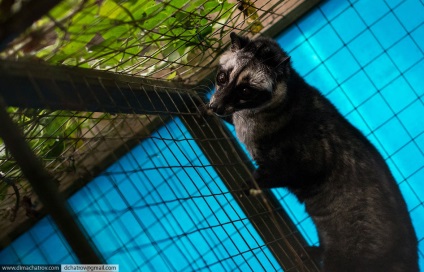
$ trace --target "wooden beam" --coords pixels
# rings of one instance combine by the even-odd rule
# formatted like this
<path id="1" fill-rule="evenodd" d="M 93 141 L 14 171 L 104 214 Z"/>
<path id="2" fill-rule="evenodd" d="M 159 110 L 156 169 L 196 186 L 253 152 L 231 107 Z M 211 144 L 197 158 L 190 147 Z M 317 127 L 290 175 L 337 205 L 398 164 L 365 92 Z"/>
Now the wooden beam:
<path id="1" fill-rule="evenodd" d="M 188 113 L 186 104 L 192 104 L 197 96 L 192 87 L 187 85 L 165 81 L 148 79 L 104 71 L 73 67 L 61 66 L 54 66 L 43 63 L 16 61 L 0 61 L 0 92 L 8 106 L 12 106 L 28 108 L 45 108 L 53 110 L 67 110 L 97 112 L 149 114 L 181 114 Z"/>

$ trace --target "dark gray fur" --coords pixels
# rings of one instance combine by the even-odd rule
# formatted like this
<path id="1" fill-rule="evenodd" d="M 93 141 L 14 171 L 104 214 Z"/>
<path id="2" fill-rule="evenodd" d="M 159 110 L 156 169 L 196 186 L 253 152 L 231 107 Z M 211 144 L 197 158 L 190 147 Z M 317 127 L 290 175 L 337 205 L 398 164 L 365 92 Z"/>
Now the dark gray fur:
<path id="1" fill-rule="evenodd" d="M 397 271 L 401 272 L 418 271 L 417 240 L 405 202 L 395 181 L 382 157 L 372 144 L 338 112 L 334 106 L 313 87 L 306 83 L 292 67 L 288 56 L 273 40 L 265 38 L 251 40 L 231 33 L 232 48 L 222 56 L 217 77 L 217 87 L 208 107 L 216 114 L 226 118 L 235 125 L 237 135 L 246 146 L 259 167 L 253 175 L 261 188 L 286 187 L 297 196 L 300 202 L 304 203 L 319 232 L 323 271 Z"/>

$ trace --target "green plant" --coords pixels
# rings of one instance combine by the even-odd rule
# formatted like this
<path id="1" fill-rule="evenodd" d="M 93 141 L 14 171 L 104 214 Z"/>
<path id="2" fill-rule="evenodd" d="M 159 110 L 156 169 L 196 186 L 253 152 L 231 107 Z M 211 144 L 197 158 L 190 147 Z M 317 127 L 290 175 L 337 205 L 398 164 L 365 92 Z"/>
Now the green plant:
<path id="1" fill-rule="evenodd" d="M 81 147 L 83 143 L 81 135 L 83 128 L 87 125 L 85 121 L 87 113 L 78 113 L 67 111 L 55 111 L 35 109 L 22 109 L 10 107 L 8 111 L 14 121 L 22 130 L 27 143 L 39 158 L 46 164 L 51 163 L 50 168 L 60 166 L 62 171 L 67 169 L 60 163 L 67 158 L 67 153 L 72 154 L 73 151 Z M 9 152 L 0 137 L 0 171 L 2 174 L 1 181 L 8 179 L 8 182 L 0 182 L 0 200 L 4 200 L 7 195 L 9 186 L 15 186 L 19 183 L 19 188 L 25 192 L 28 187 L 16 162 Z"/>
<path id="2" fill-rule="evenodd" d="M 169 0 L 165 1 L 157 0 L 128 1 L 106 0 L 66 0 L 55 8 L 44 18 L 37 23 L 26 37 L 16 40 L 9 49 L 8 54 L 23 55 L 30 53 L 34 56 L 55 64 L 63 64 L 89 68 L 95 68 L 149 76 L 159 73 L 161 77 L 170 80 L 179 76 L 178 68 L 182 66 L 197 67 L 211 55 L 209 49 L 213 51 L 219 50 L 223 43 L 221 36 L 225 33 L 223 29 L 238 5 L 229 3 L 225 0 Z M 164 68 L 169 70 L 162 72 Z"/>

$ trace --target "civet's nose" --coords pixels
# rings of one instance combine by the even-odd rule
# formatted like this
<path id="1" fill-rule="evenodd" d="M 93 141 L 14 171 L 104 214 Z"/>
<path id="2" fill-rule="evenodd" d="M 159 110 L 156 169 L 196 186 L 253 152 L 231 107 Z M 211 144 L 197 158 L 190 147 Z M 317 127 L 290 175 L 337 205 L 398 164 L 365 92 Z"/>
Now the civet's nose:
<path id="1" fill-rule="evenodd" d="M 212 102 L 213 103 L 209 103 L 209 107 L 215 114 L 219 115 L 223 115 L 225 112 L 225 107 L 224 105 L 220 103 Z"/>

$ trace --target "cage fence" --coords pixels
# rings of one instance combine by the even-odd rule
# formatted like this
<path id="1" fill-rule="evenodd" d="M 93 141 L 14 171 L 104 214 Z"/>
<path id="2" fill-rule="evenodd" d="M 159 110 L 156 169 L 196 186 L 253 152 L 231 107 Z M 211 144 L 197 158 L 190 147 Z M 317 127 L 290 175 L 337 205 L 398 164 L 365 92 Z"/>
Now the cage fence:
<path id="1" fill-rule="evenodd" d="M 202 99 L 212 90 L 213 71 L 216 61 L 227 45 L 231 30 L 251 36 L 259 34 L 273 36 L 292 57 L 295 67 L 307 81 L 320 89 L 379 149 L 387 161 L 407 201 L 419 240 L 420 264 L 424 268 L 422 221 L 424 214 L 422 179 L 424 171 L 424 125 L 416 118 L 424 112 L 422 83 L 424 26 L 422 18 L 423 4 L 419 0 L 396 1 L 324 1 L 299 21 L 295 20 L 320 1 L 287 0 L 283 1 L 109 1 L 65 0 L 47 13 L 40 12 L 39 19 L 0 52 L 0 68 L 1 94 L 9 106 L 9 115 L 21 129 L 28 144 L 57 182 L 57 187 L 65 195 L 72 214 L 86 234 L 86 238 L 107 263 L 120 263 L 123 271 L 185 271 L 190 270 L 236 271 L 316 271 L 315 265 L 303 251 L 303 246 L 317 244 L 318 240 L 310 219 L 287 191 L 275 189 L 260 198 L 245 197 L 243 181 L 249 179 L 253 164 L 231 134 L 232 127 L 223 126 L 219 121 L 201 114 Z M 0 263 L 78 263 L 78 257 L 50 216 L 44 217 L 45 210 L 4 144 L 0 142 L 1 199 L 0 208 L 5 219 L 0 224 L 1 242 Z M 12 24 L 31 1 L 0 1 L 1 30 Z M 402 96 L 395 95 L 402 88 Z M 30 19 L 20 16 L 19 21 Z"/>

